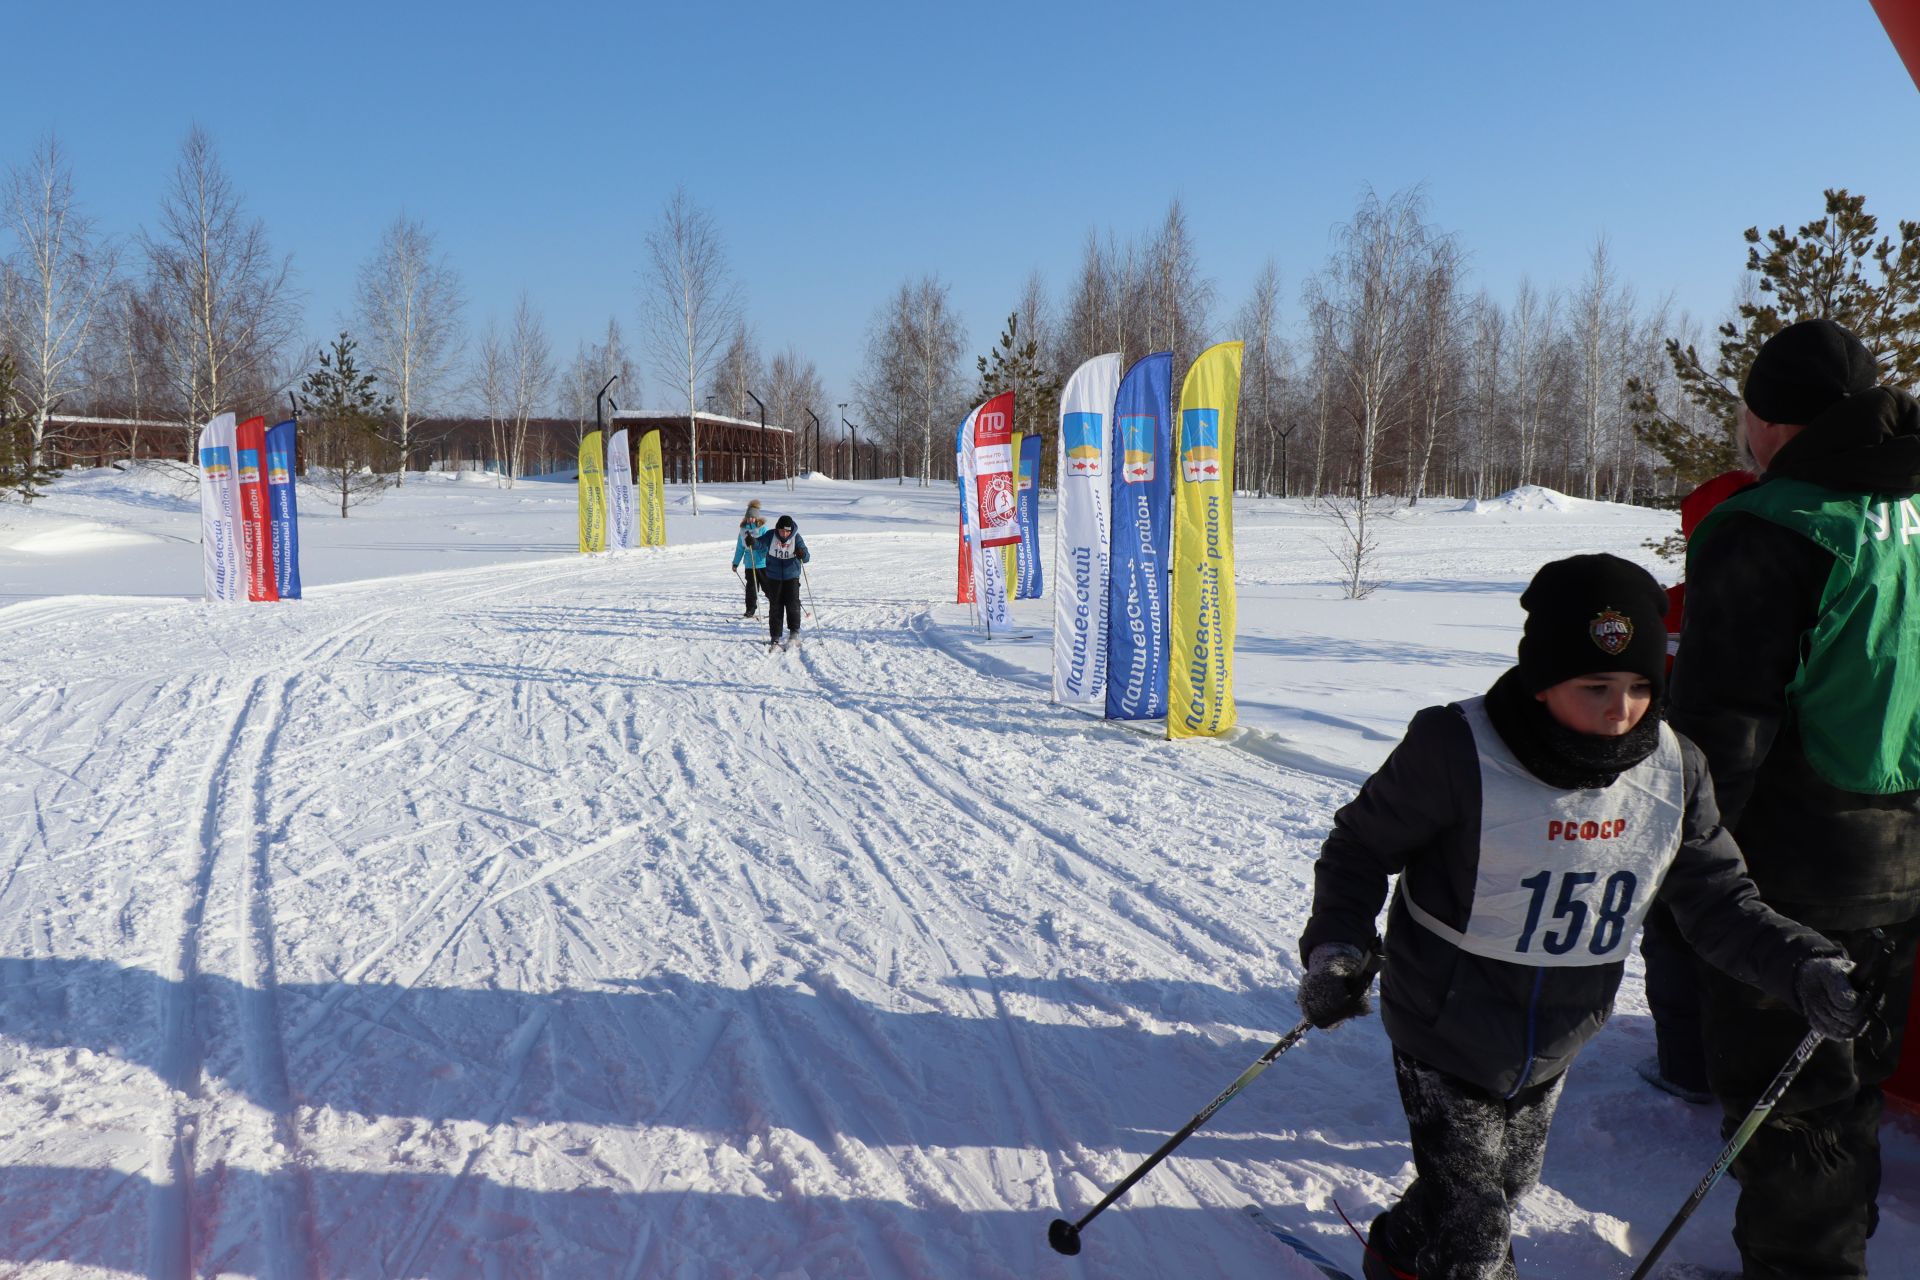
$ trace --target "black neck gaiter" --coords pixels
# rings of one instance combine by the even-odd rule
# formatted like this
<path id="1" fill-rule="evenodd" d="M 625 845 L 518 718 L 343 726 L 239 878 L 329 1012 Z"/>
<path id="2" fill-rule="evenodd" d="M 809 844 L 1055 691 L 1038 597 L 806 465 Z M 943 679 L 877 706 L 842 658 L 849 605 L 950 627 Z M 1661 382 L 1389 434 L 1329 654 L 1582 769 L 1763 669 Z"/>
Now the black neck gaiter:
<path id="1" fill-rule="evenodd" d="M 1631 732 L 1612 738 L 1579 733 L 1560 724 L 1542 703 L 1527 692 L 1515 667 L 1503 674 L 1487 693 L 1485 706 L 1498 733 L 1528 771 L 1547 785 L 1570 790 L 1606 788 L 1623 772 L 1646 760 L 1658 746 L 1658 728 L 1661 710 L 1658 698 Z"/>

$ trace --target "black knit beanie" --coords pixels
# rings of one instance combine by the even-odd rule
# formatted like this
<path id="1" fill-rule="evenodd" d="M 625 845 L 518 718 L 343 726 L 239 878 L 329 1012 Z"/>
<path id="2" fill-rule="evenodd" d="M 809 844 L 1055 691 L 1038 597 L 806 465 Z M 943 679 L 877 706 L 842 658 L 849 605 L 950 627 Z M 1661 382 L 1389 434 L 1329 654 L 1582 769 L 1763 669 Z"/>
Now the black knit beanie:
<path id="1" fill-rule="evenodd" d="M 787 530 L 793 530 L 797 529 L 797 524 L 790 515 L 784 514 L 776 519 L 775 526 L 776 531 L 784 529 Z"/>
<path id="2" fill-rule="evenodd" d="M 1659 693 L 1664 685 L 1667 652 L 1666 593 L 1646 570 L 1620 557 L 1604 553 L 1579 555 L 1546 564 L 1539 569 L 1519 599 L 1528 616 L 1519 649 L 1519 670 L 1528 693 L 1536 693 L 1566 680 L 1593 673 L 1624 671 L 1646 676 Z"/>
<path id="3" fill-rule="evenodd" d="M 1757 353 L 1741 392 L 1748 407 L 1764 422 L 1808 426 L 1840 400 L 1875 387 L 1879 373 L 1872 355 L 1853 333 L 1831 320 L 1815 319 L 1792 323 L 1766 340 Z"/>

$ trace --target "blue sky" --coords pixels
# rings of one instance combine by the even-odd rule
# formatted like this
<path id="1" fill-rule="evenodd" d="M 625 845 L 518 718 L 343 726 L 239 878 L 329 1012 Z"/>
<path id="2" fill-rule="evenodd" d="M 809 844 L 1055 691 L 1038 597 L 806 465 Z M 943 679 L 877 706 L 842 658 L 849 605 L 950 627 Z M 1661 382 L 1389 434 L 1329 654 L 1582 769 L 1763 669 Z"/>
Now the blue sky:
<path id="1" fill-rule="evenodd" d="M 277 248 L 293 255 L 312 337 L 325 336 L 348 310 L 353 272 L 401 210 L 433 228 L 466 281 L 469 326 L 508 313 L 523 286 L 541 309 L 562 359 L 614 315 L 637 338 L 642 237 L 679 181 L 717 215 L 764 351 L 792 344 L 818 363 L 836 399 L 846 398 L 872 313 L 899 281 L 933 271 L 951 283 L 977 353 L 990 345 L 1030 270 L 1041 269 L 1056 300 L 1070 281 L 1089 228 L 1141 235 L 1180 197 L 1225 318 L 1265 258 L 1279 262 L 1290 310 L 1362 192 L 1426 183 L 1432 219 L 1470 250 L 1472 282 L 1506 298 L 1524 274 L 1545 285 L 1577 283 L 1596 235 L 1607 235 L 1624 280 L 1713 321 L 1727 308 L 1741 273 L 1741 230 L 1815 217 L 1827 185 L 1862 191 L 1883 221 L 1920 217 L 1920 98 L 1865 0 L 1450 3 L 705 5 L 339 3 L 302 7 L 235 3 L 54 5 L 43 1 L 0 17 L 9 48 L 0 163 L 18 163 L 48 129 L 68 147 L 82 200 L 111 232 L 148 223 L 188 125 L 202 124 Z"/>

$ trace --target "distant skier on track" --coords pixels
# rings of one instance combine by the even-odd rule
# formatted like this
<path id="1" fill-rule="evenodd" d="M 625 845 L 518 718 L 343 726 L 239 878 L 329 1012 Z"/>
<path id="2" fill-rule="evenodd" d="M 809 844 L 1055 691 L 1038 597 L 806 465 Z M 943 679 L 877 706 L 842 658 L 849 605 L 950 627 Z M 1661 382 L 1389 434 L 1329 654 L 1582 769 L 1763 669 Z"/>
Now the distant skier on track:
<path id="1" fill-rule="evenodd" d="M 810 561 L 810 554 L 793 518 L 783 513 L 776 521 L 773 530 L 755 536 L 756 549 L 764 558 L 764 579 L 769 611 L 769 649 L 781 644 L 783 621 L 790 634 L 789 647 L 799 643 L 801 624 L 801 568 Z"/>
<path id="2" fill-rule="evenodd" d="M 1316 865 L 1315 907 L 1300 944 L 1309 969 L 1298 996 L 1305 1018 L 1323 1028 L 1368 1011 L 1364 967 L 1391 876 L 1401 876 L 1388 914 L 1381 1005 L 1411 1138 L 1416 1176 L 1397 1203 L 1372 1221 L 1363 1273 L 1370 1280 L 1512 1280 L 1511 1209 L 1539 1177 L 1551 1119 L 1571 1061 L 1608 1018 L 1634 935 L 1656 894 L 1703 958 L 1797 1010 L 1824 1036 L 1857 1035 L 1863 1011 L 1840 947 L 1764 906 L 1732 838 L 1723 829 L 1701 752 L 1661 721 L 1658 709 L 1665 673 L 1665 595 L 1646 571 L 1612 555 L 1582 555 L 1543 566 L 1520 599 L 1528 613 L 1517 663 L 1482 696 L 1417 713 L 1403 741 L 1337 817 Z"/>
<path id="3" fill-rule="evenodd" d="M 755 542 L 765 525 L 758 499 L 750 501 L 740 524 L 732 565 L 737 575 L 744 562 L 745 602 L 744 618 L 752 618 L 757 614 L 758 592 L 762 587 L 766 558 Z"/>

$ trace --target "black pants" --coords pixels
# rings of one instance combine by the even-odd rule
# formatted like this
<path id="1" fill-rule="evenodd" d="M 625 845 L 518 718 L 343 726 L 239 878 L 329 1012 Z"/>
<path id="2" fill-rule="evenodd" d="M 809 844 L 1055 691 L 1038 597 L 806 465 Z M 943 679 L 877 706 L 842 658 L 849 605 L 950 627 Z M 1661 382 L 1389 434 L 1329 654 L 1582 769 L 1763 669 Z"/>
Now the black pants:
<path id="1" fill-rule="evenodd" d="M 742 575 L 745 585 L 745 613 L 751 615 L 758 611 L 758 583 L 763 571 L 747 565 Z"/>
<path id="2" fill-rule="evenodd" d="M 769 610 L 769 631 L 771 641 L 778 642 L 782 637 L 783 624 L 797 636 L 801 628 L 801 582 L 797 579 L 777 579 L 769 577 L 764 583 Z"/>
<path id="3" fill-rule="evenodd" d="M 1703 1094 L 1709 1089 L 1703 1036 L 1702 979 L 1696 954 L 1685 939 L 1669 909 L 1657 901 L 1650 906 L 1644 922 L 1640 945 L 1645 965 L 1645 989 L 1655 1028 L 1659 1074 L 1674 1085 Z"/>
<path id="4" fill-rule="evenodd" d="M 1512 1280 L 1511 1215 L 1515 1203 L 1538 1182 L 1551 1123 L 1565 1079 L 1564 1072 L 1545 1084 L 1528 1087 L 1509 1099 L 1493 1095 L 1395 1049 L 1395 1070 L 1410 1132 L 1416 1176 L 1397 1203 L 1373 1221 L 1368 1242 L 1391 1265 L 1427 1280 Z"/>
<path id="5" fill-rule="evenodd" d="M 1743 1261 L 1745 1280 L 1855 1280 L 1866 1275 L 1866 1242 L 1877 1222 L 1877 1196 L 1881 1175 L 1878 1133 L 1882 1105 L 1881 1086 L 1898 1064 L 1913 979 L 1920 919 L 1887 929 L 1898 943 L 1881 1020 L 1855 1041 L 1823 1041 L 1730 1168 L 1740 1187 L 1733 1235 Z M 1787 1006 L 1717 971 L 1703 968 L 1709 1077 L 1726 1113 L 1722 1131 L 1729 1137 L 1808 1031 L 1806 1021 Z M 1871 945 L 1867 931 L 1827 930 L 1827 936 L 1863 962 Z"/>

